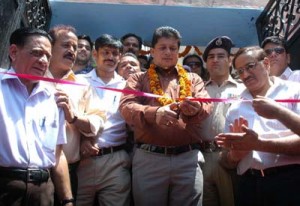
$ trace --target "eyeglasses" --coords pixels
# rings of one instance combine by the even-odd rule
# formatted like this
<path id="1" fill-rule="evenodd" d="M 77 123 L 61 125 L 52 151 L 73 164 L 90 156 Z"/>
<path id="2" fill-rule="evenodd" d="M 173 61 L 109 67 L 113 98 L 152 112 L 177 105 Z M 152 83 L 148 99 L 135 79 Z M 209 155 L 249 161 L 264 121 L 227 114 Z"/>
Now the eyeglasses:
<path id="1" fill-rule="evenodd" d="M 249 63 L 243 68 L 241 68 L 237 69 L 238 76 L 239 74 L 240 76 L 243 75 L 245 70 L 248 72 L 250 72 L 254 70 L 255 69 L 258 62 L 251 62 L 253 63 Z"/>
<path id="2" fill-rule="evenodd" d="M 185 64 L 188 65 L 190 67 L 200 67 L 201 65 L 201 63 L 199 62 L 192 62 Z"/>
<path id="3" fill-rule="evenodd" d="M 275 47 L 277 48 L 267 49 L 265 51 L 268 56 L 269 56 L 274 52 L 277 54 L 281 54 L 286 50 L 284 48 L 280 47 Z"/>

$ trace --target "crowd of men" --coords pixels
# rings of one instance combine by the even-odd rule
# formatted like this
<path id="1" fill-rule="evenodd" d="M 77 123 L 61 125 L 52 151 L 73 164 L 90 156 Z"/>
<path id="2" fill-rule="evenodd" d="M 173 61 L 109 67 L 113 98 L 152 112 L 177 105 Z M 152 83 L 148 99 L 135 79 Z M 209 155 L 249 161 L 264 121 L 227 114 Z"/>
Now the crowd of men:
<path id="1" fill-rule="evenodd" d="M 8 55 L 11 63 L 9 68 L 0 70 L 0 122 L 1 138 L 0 153 L 0 205 L 43 205 L 68 205 L 91 206 L 97 205 L 138 206 L 196 205 L 213 206 L 269 206 L 300 205 L 300 197 L 297 189 L 300 182 L 300 119 L 299 90 L 300 72 L 289 69 L 290 57 L 284 39 L 275 36 L 267 37 L 260 46 L 241 47 L 232 57 L 233 40 L 226 36 L 215 37 L 207 45 L 202 56 L 195 54 L 188 54 L 180 65 L 178 56 L 182 38 L 180 32 L 174 28 L 167 26 L 156 28 L 153 34 L 150 52 L 151 58 L 139 55 L 143 44 L 142 38 L 130 32 L 119 39 L 109 34 L 103 34 L 93 42 L 88 35 L 77 35 L 75 28 L 68 25 L 59 25 L 52 28 L 48 32 L 33 28 L 19 28 L 11 34 Z"/>

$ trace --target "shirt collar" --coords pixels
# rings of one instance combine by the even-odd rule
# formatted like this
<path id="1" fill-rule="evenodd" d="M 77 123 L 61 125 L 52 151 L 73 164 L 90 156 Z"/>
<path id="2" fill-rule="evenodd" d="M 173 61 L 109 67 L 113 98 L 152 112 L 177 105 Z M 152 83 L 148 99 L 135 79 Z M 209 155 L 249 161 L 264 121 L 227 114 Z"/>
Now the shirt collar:
<path id="1" fill-rule="evenodd" d="M 280 78 L 284 80 L 288 80 L 289 78 L 292 73 L 292 71 L 290 67 L 287 67 L 284 71 L 280 76 Z"/>

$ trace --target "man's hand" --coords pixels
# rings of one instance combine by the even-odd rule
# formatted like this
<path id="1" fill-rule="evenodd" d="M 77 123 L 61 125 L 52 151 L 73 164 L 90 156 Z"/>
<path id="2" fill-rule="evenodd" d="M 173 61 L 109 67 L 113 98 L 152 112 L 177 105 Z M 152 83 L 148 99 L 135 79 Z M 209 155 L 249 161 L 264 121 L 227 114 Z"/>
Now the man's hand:
<path id="1" fill-rule="evenodd" d="M 72 122 L 73 118 L 74 118 L 74 114 L 71 107 L 68 96 L 64 91 L 57 89 L 57 92 L 55 94 L 57 106 L 62 108 L 64 112 L 66 121 L 68 122 Z"/>
<path id="2" fill-rule="evenodd" d="M 270 119 L 277 119 L 278 117 L 278 111 L 280 111 L 281 105 L 278 103 L 271 99 L 260 96 L 258 96 L 253 100 L 253 104 L 252 105 L 257 114 L 265 118 Z"/>
<path id="3" fill-rule="evenodd" d="M 177 103 L 173 103 L 159 108 L 156 113 L 156 123 L 159 125 L 174 126 L 178 124 L 178 118 L 177 120 L 178 115 L 177 111 L 173 108 L 176 108 L 177 107 Z"/>
<path id="4" fill-rule="evenodd" d="M 81 145 L 80 149 L 81 153 L 81 156 L 85 158 L 88 157 L 97 155 L 99 152 L 99 147 L 95 144 L 93 144 L 93 140 L 90 138 L 87 137 L 85 138 L 81 141 Z"/>
<path id="5" fill-rule="evenodd" d="M 194 101 L 190 101 L 187 97 L 184 101 L 180 102 L 179 106 L 181 113 L 185 115 L 186 116 L 194 116 L 200 112 L 202 111 L 202 106 L 200 102 Z"/>
<path id="6" fill-rule="evenodd" d="M 226 148 L 230 150 L 234 150 L 245 151 L 255 150 L 256 147 L 258 143 L 258 134 L 254 131 L 249 128 L 248 127 L 248 122 L 243 117 L 239 117 L 241 118 L 234 120 L 234 124 L 230 125 L 230 129 L 231 133 L 222 133 L 216 136 L 215 138 L 218 145 L 224 148 Z"/>

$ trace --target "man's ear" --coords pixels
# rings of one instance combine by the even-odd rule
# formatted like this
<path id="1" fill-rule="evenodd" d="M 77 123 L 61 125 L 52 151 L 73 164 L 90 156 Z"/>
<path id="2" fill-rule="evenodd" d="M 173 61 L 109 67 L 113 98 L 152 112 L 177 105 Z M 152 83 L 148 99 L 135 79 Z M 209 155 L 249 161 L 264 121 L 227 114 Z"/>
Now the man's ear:
<path id="1" fill-rule="evenodd" d="M 11 46 L 10 44 L 9 51 L 9 57 L 10 57 L 12 62 L 15 61 L 18 51 L 18 49 L 17 45 L 13 44 Z"/>
<path id="2" fill-rule="evenodd" d="M 266 68 L 270 74 L 270 62 L 269 58 L 265 57 L 263 60 L 263 63 Z"/>
<path id="3" fill-rule="evenodd" d="M 289 66 L 291 59 L 290 54 L 289 53 L 285 54 L 287 55 L 287 63 Z"/>
<path id="4" fill-rule="evenodd" d="M 97 54 L 98 54 L 96 50 L 94 49 L 93 48 L 92 54 L 95 60 L 96 58 L 97 60 Z"/>

